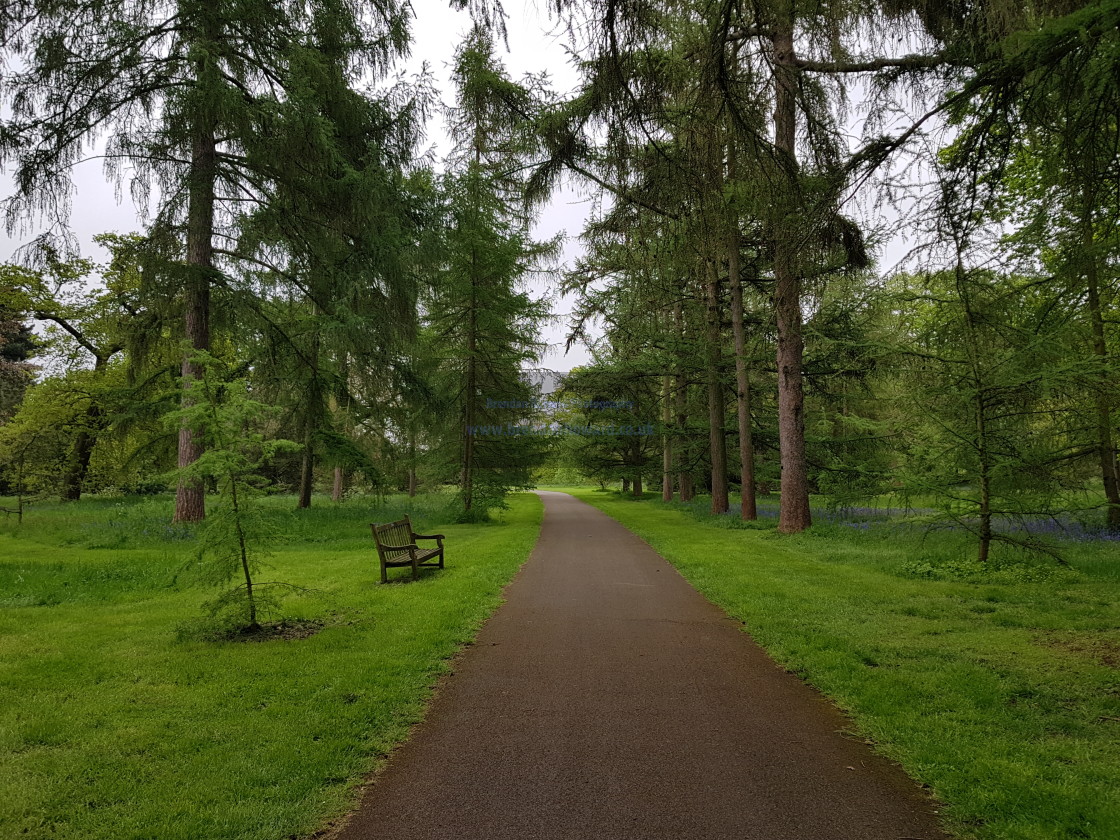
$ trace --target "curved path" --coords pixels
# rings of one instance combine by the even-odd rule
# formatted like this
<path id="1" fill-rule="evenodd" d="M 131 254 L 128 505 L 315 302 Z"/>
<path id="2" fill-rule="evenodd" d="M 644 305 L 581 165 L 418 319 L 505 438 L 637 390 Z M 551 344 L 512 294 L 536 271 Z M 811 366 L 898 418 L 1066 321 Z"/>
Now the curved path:
<path id="1" fill-rule="evenodd" d="M 601 512 L 565 494 L 541 492 L 546 511 L 539 542 L 531 557 L 506 592 L 506 599 L 441 687 L 425 721 L 366 790 L 360 808 L 336 836 L 341 840 L 658 840 L 665 837 L 686 840 L 941 840 L 932 804 L 900 770 L 838 732 L 848 725 L 830 704 L 776 665 L 720 610 L 706 601 L 645 543 Z"/>

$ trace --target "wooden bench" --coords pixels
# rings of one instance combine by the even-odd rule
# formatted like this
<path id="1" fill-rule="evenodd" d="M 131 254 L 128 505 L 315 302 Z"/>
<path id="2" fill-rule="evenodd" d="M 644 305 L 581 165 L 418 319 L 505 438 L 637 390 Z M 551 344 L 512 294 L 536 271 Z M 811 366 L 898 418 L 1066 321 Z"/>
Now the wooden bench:
<path id="1" fill-rule="evenodd" d="M 427 535 L 417 534 L 412 529 L 409 516 L 407 516 L 400 520 L 385 524 L 370 524 L 379 555 L 382 583 L 388 583 L 387 568 L 392 567 L 412 567 L 412 580 L 417 579 L 419 566 L 436 566 L 440 569 L 444 568 L 443 534 Z M 421 549 L 416 544 L 416 540 L 436 540 L 437 548 Z"/>

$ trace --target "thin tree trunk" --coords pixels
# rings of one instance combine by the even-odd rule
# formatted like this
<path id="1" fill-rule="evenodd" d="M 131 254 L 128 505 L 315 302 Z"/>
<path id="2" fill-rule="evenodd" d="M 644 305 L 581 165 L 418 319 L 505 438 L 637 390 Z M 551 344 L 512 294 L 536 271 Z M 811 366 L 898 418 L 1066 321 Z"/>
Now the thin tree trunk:
<path id="1" fill-rule="evenodd" d="M 992 458 L 988 440 L 987 392 L 986 379 L 980 363 L 981 352 L 976 335 L 976 318 L 971 306 L 971 297 L 967 285 L 966 272 L 960 256 L 962 248 L 958 241 L 957 248 L 958 255 L 955 269 L 957 294 L 963 304 L 972 387 L 974 394 L 974 423 L 976 431 L 975 449 L 979 464 L 978 485 L 979 544 L 978 549 L 978 562 L 987 563 L 992 539 L 992 521 L 991 488 Z"/>
<path id="2" fill-rule="evenodd" d="M 257 618 L 257 608 L 250 566 L 248 561 L 247 542 L 242 523 L 236 487 L 236 479 L 231 476 L 230 481 L 231 503 L 238 543 L 241 564 L 246 586 L 246 594 L 249 611 L 249 624 L 247 629 L 254 630 L 259 629 Z"/>
<path id="3" fill-rule="evenodd" d="M 336 385 L 336 390 L 330 399 L 329 408 L 347 435 L 353 435 L 353 429 L 349 412 L 349 354 L 343 350 L 339 358 L 339 375 Z M 349 477 L 347 467 L 337 464 L 333 469 L 333 478 L 331 498 L 333 502 L 337 503 L 342 501 L 347 488 Z M 346 405 L 342 404 L 345 397 Z"/>
<path id="4" fill-rule="evenodd" d="M 1095 393 L 1097 451 L 1107 505 L 1106 526 L 1110 531 L 1120 530 L 1120 480 L 1116 457 L 1116 447 L 1113 441 L 1110 400 L 1112 384 L 1103 373 L 1109 358 L 1100 294 L 1098 259 L 1097 260 L 1092 203 L 1088 196 L 1093 191 L 1083 188 L 1086 199 L 1083 203 L 1082 223 L 1082 248 L 1084 253 L 1092 352 L 1097 358 L 1102 370 L 1102 381 Z"/>
<path id="5" fill-rule="evenodd" d="M 305 421 L 303 434 L 299 496 L 297 505 L 298 509 L 308 509 L 311 505 L 314 477 L 314 460 L 313 456 L 314 438 L 314 422 L 309 416 Z"/>
<path id="6" fill-rule="evenodd" d="M 689 503 L 695 496 L 695 489 L 689 464 L 689 454 L 690 446 L 686 438 L 678 449 L 677 459 L 678 463 L 678 490 L 680 501 Z M 682 382 L 681 388 L 678 392 L 679 412 L 677 416 L 677 426 L 684 431 L 688 429 L 688 416 L 685 409 L 686 404 L 687 382 Z"/>
<path id="7" fill-rule="evenodd" d="M 318 373 L 320 349 L 319 340 L 317 334 L 312 343 L 310 354 L 311 379 L 307 391 L 304 416 L 303 443 L 298 509 L 307 509 L 311 506 L 314 483 L 315 451 L 315 437 L 322 411 L 322 391 Z M 312 315 L 317 313 L 313 304 Z"/>
<path id="8" fill-rule="evenodd" d="M 216 158 L 215 130 L 212 123 L 198 128 L 193 144 L 189 179 L 190 187 L 188 208 L 186 261 L 188 268 L 184 292 L 184 325 L 186 338 L 192 351 L 208 351 L 210 347 L 210 274 L 213 269 L 213 247 Z M 205 489 L 201 479 L 182 479 L 177 486 L 174 522 L 199 522 L 205 517 Z M 185 422 L 179 429 L 178 452 L 178 468 L 191 466 L 204 453 L 204 445 L 199 435 Z M 193 404 L 193 383 L 203 375 L 203 368 L 188 355 L 182 361 L 182 405 L 187 408 Z"/>
<path id="9" fill-rule="evenodd" d="M 671 378 L 669 374 L 663 375 L 662 390 L 663 399 L 662 410 L 662 501 L 673 501 L 673 478 L 672 474 L 673 458 L 673 451 L 672 440 L 669 433 L 669 427 L 672 421 L 672 397 Z"/>
<path id="10" fill-rule="evenodd" d="M 781 460 L 781 485 L 779 531 L 783 533 L 798 533 L 811 525 L 804 425 L 804 401 L 802 377 L 803 350 L 801 300 L 801 280 L 795 268 L 795 235 L 792 209 L 797 203 L 797 162 L 795 145 L 796 103 L 795 99 L 796 81 L 793 33 L 794 15 L 792 0 L 787 0 L 774 22 L 772 39 L 775 82 L 775 144 L 780 164 L 785 171 L 786 181 L 780 216 L 776 222 L 773 246 L 775 283 L 774 302 L 778 336 L 777 349 L 779 436 Z"/>
<path id="11" fill-rule="evenodd" d="M 473 502 L 474 456 L 474 428 L 476 424 L 477 374 L 475 354 L 476 350 L 477 306 L 473 299 L 470 304 L 467 370 L 466 384 L 465 419 L 467 430 L 465 438 L 461 481 L 462 495 L 465 511 L 471 511 Z"/>
<path id="12" fill-rule="evenodd" d="M 978 387 L 976 408 L 977 442 L 978 453 L 980 460 L 979 491 L 979 547 L 978 558 L 980 563 L 987 563 L 992 537 L 991 476 L 990 454 L 987 439 L 986 409 L 983 390 Z"/>
<path id="13" fill-rule="evenodd" d="M 677 447 L 678 481 L 679 498 L 683 502 L 689 502 L 695 497 L 689 462 L 690 443 L 688 437 L 688 416 L 687 411 L 688 381 L 682 365 L 678 362 L 678 368 L 675 378 L 676 425 L 680 435 L 680 441 Z M 674 318 L 679 346 L 684 346 L 684 323 L 682 305 L 678 302 L 674 307 Z"/>
<path id="14" fill-rule="evenodd" d="M 17 524 L 22 525 L 24 510 L 24 497 L 26 493 L 25 476 L 25 468 L 27 444 L 19 455 L 16 483 L 17 509 Z"/>
<path id="15" fill-rule="evenodd" d="M 719 275 L 714 263 L 707 262 L 708 281 L 706 285 L 707 305 L 707 337 L 708 360 L 707 381 L 710 435 L 711 477 L 711 513 L 716 514 L 726 513 L 729 508 L 727 470 L 726 437 L 724 428 L 725 414 L 725 403 L 720 371 L 722 364 L 722 348 Z"/>
<path id="16" fill-rule="evenodd" d="M 757 520 L 756 493 L 754 475 L 754 453 L 751 423 L 750 383 L 746 354 L 742 283 L 740 273 L 740 238 L 737 230 L 731 232 L 728 244 L 728 259 L 732 314 L 732 326 L 736 371 L 736 399 L 739 441 L 740 471 L 741 519 L 746 520 Z"/>
<path id="17" fill-rule="evenodd" d="M 408 480 L 408 487 L 407 491 L 410 499 L 416 496 L 418 481 L 416 466 L 416 443 L 415 432 L 410 429 L 409 436 L 409 457 Z"/>
<path id="18" fill-rule="evenodd" d="M 987 409 L 986 394 L 974 349 L 973 382 L 976 391 L 975 406 L 977 440 L 976 445 L 979 462 L 979 536 L 978 561 L 985 564 L 988 560 L 992 538 L 991 476 L 992 469 L 991 454 L 987 436 Z M 974 326 L 971 312 L 966 305 L 966 316 L 971 337 Z"/>
<path id="19" fill-rule="evenodd" d="M 621 491 L 624 495 L 630 491 L 630 480 L 627 478 L 623 478 L 621 481 Z"/>
<path id="20" fill-rule="evenodd" d="M 333 502 L 337 503 L 342 501 L 346 487 L 346 472 L 344 468 L 340 466 L 336 466 L 333 470 L 333 480 L 331 497 Z"/>

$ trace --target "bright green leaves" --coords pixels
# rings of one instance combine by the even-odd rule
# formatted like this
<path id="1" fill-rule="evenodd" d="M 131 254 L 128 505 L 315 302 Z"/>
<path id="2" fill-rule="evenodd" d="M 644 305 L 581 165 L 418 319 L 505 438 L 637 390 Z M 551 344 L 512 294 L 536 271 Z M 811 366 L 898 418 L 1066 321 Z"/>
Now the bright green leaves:
<path id="1" fill-rule="evenodd" d="M 239 577 L 242 581 L 207 604 L 212 619 L 231 624 L 233 629 L 257 629 L 260 617 L 277 608 L 278 600 L 272 595 L 281 584 L 271 583 L 264 593 L 253 579 L 260 569 L 268 537 L 251 501 L 261 481 L 260 470 L 278 454 L 298 450 L 298 444 L 268 435 L 270 422 L 275 420 L 276 410 L 254 399 L 245 380 L 237 377 L 237 369 L 215 356 L 197 351 L 190 356 L 202 375 L 186 383 L 183 407 L 167 416 L 173 428 L 188 427 L 207 445 L 205 451 L 193 463 L 177 471 L 179 480 L 217 484 L 219 500 L 202 528 L 197 570 L 202 580 L 221 585 Z"/>

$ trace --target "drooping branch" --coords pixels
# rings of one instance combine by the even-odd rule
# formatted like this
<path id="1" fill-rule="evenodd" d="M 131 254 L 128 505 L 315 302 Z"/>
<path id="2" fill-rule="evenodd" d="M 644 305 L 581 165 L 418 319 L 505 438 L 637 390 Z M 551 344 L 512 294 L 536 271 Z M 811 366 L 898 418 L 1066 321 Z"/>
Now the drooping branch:
<path id="1" fill-rule="evenodd" d="M 790 63 L 797 70 L 833 74 L 849 74 L 875 72 L 890 69 L 911 70 L 938 69 L 955 63 L 942 52 L 928 55 L 915 54 L 897 58 L 884 57 L 858 61 L 823 61 L 794 57 Z"/>

